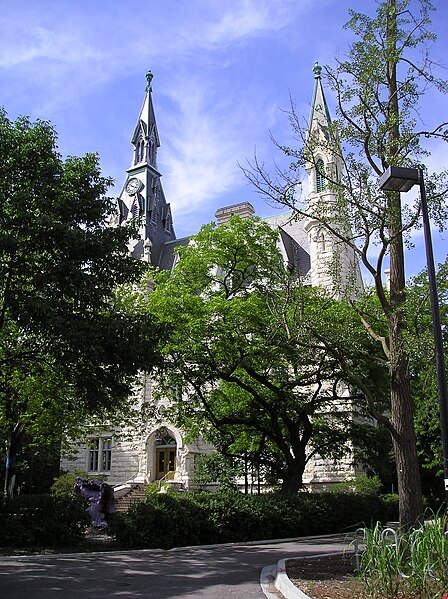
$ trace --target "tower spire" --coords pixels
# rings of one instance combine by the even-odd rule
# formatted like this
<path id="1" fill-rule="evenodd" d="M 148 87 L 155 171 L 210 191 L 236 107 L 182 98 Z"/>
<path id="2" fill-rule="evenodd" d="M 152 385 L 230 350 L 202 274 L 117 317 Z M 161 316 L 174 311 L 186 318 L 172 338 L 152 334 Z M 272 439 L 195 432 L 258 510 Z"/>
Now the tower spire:
<path id="1" fill-rule="evenodd" d="M 308 124 L 307 137 L 313 129 L 318 125 L 325 131 L 328 130 L 331 123 L 331 118 L 323 89 L 321 76 L 322 68 L 316 60 L 313 67 L 313 70 L 315 81 L 313 96 Z"/>
<path id="2" fill-rule="evenodd" d="M 307 158 L 306 169 L 308 176 L 308 216 L 305 226 L 309 241 L 310 253 L 310 280 L 312 285 L 329 290 L 334 297 L 341 297 L 349 290 L 363 288 L 357 259 L 351 246 L 343 241 L 344 236 L 351 237 L 347 216 L 343 213 L 338 205 L 338 184 L 344 167 L 340 147 L 335 133 L 331 127 L 331 119 L 322 84 L 322 67 L 315 61 L 313 68 L 315 82 L 305 145 Z"/>
<path id="3" fill-rule="evenodd" d="M 153 73 L 149 69 L 146 75 L 146 80 L 145 97 L 143 103 L 133 134 L 131 141 L 134 146 L 134 154 L 131 168 L 135 166 L 144 164 L 152 168 L 155 173 L 159 174 L 157 168 L 157 153 L 160 143 L 157 127 L 152 99 L 152 87 Z"/>
<path id="4" fill-rule="evenodd" d="M 127 174 L 123 188 L 118 199 L 119 217 L 120 224 L 132 218 L 141 218 L 140 233 L 140 238 L 135 241 L 130 249 L 134 257 L 143 259 L 156 266 L 160 265 L 164 257 L 165 244 L 176 239 L 172 221 L 170 205 L 166 201 L 157 164 L 157 151 L 160 145 L 152 97 L 152 88 L 153 74 L 150 70 L 145 74 L 146 82 L 144 99 L 131 140 L 134 150 L 131 165 L 127 170 Z M 165 261 L 168 262 L 173 259 L 172 252 Z"/>

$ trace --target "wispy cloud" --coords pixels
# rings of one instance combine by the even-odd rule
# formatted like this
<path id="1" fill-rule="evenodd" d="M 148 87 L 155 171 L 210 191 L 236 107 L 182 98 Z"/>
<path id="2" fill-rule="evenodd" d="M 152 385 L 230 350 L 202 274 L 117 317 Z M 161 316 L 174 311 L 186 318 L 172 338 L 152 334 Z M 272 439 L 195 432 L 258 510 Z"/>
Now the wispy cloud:
<path id="1" fill-rule="evenodd" d="M 0 44 L 0 67 L 12 68 L 19 64 L 28 63 L 37 59 L 56 60 L 61 63 L 69 64 L 78 63 L 85 63 L 92 60 L 101 60 L 106 56 L 102 50 L 88 43 L 77 31 L 65 30 L 60 32 L 38 26 L 27 29 L 26 36 L 23 31 L 16 32 L 20 34 L 3 36 L 3 40 Z"/>
<path id="2" fill-rule="evenodd" d="M 241 138 L 235 136 L 234 131 L 235 122 L 224 122 L 218 118 L 216 107 L 211 108 L 209 104 L 209 92 L 206 82 L 189 78 L 188 81 L 181 78 L 176 86 L 171 85 L 170 92 L 171 96 L 176 103 L 176 111 L 164 121 L 165 128 L 164 137 L 168 140 L 163 145 L 161 152 L 164 174 L 164 186 L 171 201 L 175 202 L 176 214 L 191 213 L 206 201 L 212 201 L 214 197 L 228 191 L 234 184 L 239 174 L 236 164 L 237 158 L 241 151 Z"/>

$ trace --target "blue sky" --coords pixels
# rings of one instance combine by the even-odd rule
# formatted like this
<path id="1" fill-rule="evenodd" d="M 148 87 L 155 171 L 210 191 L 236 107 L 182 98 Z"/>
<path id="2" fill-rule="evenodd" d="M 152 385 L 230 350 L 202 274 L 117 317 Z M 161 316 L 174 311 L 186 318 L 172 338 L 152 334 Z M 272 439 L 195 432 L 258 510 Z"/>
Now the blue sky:
<path id="1" fill-rule="evenodd" d="M 148 68 L 154 73 L 153 95 L 161 143 L 159 162 L 166 198 L 171 202 L 177 236 L 194 233 L 202 223 L 212 221 L 216 208 L 238 202 L 250 200 L 261 217 L 274 212 L 250 187 L 237 165 L 253 158 L 254 152 L 269 165 L 276 154 L 269 137 L 271 131 L 278 140 L 290 142 L 289 124 L 283 109 L 288 109 L 290 94 L 295 98 L 297 113 L 307 118 L 314 84 L 312 68 L 315 61 L 330 65 L 346 51 L 353 34 L 343 28 L 350 7 L 370 14 L 375 8 L 375 0 L 145 0 L 2 0 L 0 19 L 0 100 L 13 120 L 20 114 L 50 120 L 58 131 L 60 152 L 65 156 L 95 151 L 100 155 L 103 174 L 112 176 L 120 189 L 133 156 L 130 140 L 143 99 Z M 448 2 L 435 0 L 434 30 L 440 37 L 432 52 L 435 59 L 447 63 Z M 446 121 L 447 97 L 431 98 L 424 109 Z M 417 250 L 408 256 L 409 273 L 415 272 L 425 265 L 420 237 L 416 237 Z M 446 256 L 446 236 L 433 232 L 437 260 Z M 444 166 L 445 154 L 435 147 L 434 165 Z M 329 91 L 326 96 L 331 110 L 335 103 Z"/>

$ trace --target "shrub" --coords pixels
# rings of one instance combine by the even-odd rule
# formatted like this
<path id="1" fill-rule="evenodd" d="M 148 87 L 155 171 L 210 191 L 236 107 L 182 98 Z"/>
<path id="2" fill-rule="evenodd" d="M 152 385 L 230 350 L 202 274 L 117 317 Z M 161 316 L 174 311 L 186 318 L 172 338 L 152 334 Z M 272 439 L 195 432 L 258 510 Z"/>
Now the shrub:
<path id="1" fill-rule="evenodd" d="M 74 469 L 68 472 L 62 472 L 55 478 L 51 488 L 51 493 L 57 497 L 65 498 L 73 496 L 76 478 L 81 477 L 79 478 L 89 479 L 93 476 L 79 469 Z M 104 481 L 107 477 L 99 475 L 94 477 L 97 480 Z"/>
<path id="2" fill-rule="evenodd" d="M 397 499 L 384 502 L 381 497 L 369 495 L 322 493 L 316 494 L 300 493 L 292 497 L 283 497 L 275 494 L 255 495 L 244 495 L 235 491 L 208 492 L 161 494 L 148 495 L 145 502 L 132 505 L 127 514 L 117 514 L 111 521 L 111 531 L 120 545 L 132 547 L 165 548 L 189 545 L 245 541 L 327 534 L 351 530 L 379 521 L 384 522 L 396 518 L 398 507 Z"/>
<path id="3" fill-rule="evenodd" d="M 121 545 L 139 548 L 160 548 L 167 549 L 177 546 L 195 545 L 206 543 L 211 534 L 204 532 L 207 527 L 207 518 L 201 507 L 192 502 L 183 494 L 167 494 L 149 495 L 144 502 L 132 504 L 126 514 L 114 514 L 110 523 L 110 532 L 115 535 L 117 542 Z"/>
<path id="4" fill-rule="evenodd" d="M 361 474 L 356 476 L 351 480 L 346 481 L 334 484 L 329 491 L 335 493 L 351 493 L 369 495 L 377 495 L 380 493 L 381 485 L 381 481 L 379 477 L 375 475 L 370 477 L 366 474 Z"/>
<path id="5" fill-rule="evenodd" d="M 90 519 L 85 509 L 85 503 L 81 498 L 75 497 L 60 498 L 49 495 L 19 495 L 5 505 L 0 505 L 0 546 L 17 547 L 55 547 L 77 543 L 82 536 L 85 528 L 89 523 Z"/>

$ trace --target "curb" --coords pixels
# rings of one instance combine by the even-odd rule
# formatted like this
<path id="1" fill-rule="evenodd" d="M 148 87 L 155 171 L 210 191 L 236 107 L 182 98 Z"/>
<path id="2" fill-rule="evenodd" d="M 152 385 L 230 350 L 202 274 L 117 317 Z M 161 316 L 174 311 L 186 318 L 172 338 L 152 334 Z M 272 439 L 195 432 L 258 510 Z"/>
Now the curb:
<path id="1" fill-rule="evenodd" d="M 283 594 L 286 599 L 309 599 L 311 598 L 293 584 L 286 573 L 286 562 L 295 559 L 299 560 L 302 559 L 312 559 L 321 557 L 325 557 L 329 555 L 339 555 L 344 553 L 336 550 L 336 552 L 325 553 L 317 555 L 307 556 L 300 556 L 279 560 L 277 567 L 277 573 L 274 582 L 275 588 Z"/>

